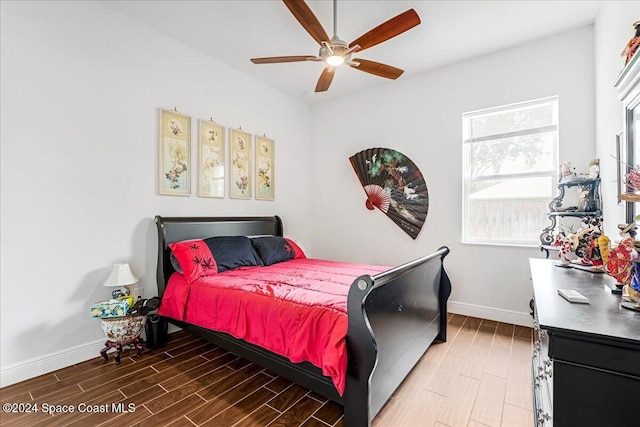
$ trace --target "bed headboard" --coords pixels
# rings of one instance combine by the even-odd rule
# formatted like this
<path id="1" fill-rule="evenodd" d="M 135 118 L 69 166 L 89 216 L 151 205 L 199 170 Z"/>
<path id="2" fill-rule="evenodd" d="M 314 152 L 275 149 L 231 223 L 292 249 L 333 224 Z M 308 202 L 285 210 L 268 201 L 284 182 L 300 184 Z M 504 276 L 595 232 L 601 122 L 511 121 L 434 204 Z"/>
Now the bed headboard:
<path id="1" fill-rule="evenodd" d="M 171 275 L 175 271 L 171 265 L 169 243 L 185 240 L 205 238 L 219 236 L 231 236 L 242 235 L 247 236 L 268 235 L 283 236 L 283 228 L 281 219 L 277 216 L 265 217 L 170 217 L 154 216 L 158 232 L 158 251 L 157 278 L 158 296 L 162 296 L 166 285 Z"/>

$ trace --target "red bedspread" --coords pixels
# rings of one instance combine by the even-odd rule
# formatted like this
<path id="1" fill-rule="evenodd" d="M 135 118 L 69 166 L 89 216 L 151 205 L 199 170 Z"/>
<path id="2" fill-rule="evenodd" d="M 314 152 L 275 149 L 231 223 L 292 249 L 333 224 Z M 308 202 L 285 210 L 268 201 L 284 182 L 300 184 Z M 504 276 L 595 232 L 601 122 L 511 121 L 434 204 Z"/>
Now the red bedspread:
<path id="1" fill-rule="evenodd" d="M 347 298 L 349 287 L 358 276 L 365 274 L 374 274 L 384 271 L 389 267 L 344 263 L 322 260 L 302 258 L 284 262 L 265 267 L 244 267 L 210 276 L 188 284 L 183 275 L 176 273 L 169 279 L 158 314 L 217 331 L 221 331 L 286 357 L 295 363 L 307 361 L 322 369 L 324 375 L 331 377 L 340 395 L 344 392 L 347 362 L 347 357 L 345 340 L 348 326 L 347 311 Z"/>

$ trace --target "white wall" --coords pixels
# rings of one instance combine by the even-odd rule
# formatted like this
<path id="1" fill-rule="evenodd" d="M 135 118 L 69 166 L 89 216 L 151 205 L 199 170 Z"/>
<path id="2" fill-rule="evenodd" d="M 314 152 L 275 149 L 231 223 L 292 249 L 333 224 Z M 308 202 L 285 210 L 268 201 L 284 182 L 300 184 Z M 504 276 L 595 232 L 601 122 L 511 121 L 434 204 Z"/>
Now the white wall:
<path id="1" fill-rule="evenodd" d="M 594 25 L 596 103 L 596 151 L 601 160 L 601 171 L 603 175 L 611 178 L 602 180 L 603 210 L 605 232 L 614 242 L 620 238 L 618 232 L 617 225 L 625 222 L 624 203 L 617 204 L 617 188 L 615 180 L 617 168 L 615 140 L 615 136 L 623 131 L 623 109 L 614 84 L 620 72 L 624 66 L 624 60 L 620 55 L 627 42 L 634 34 L 633 22 L 640 19 L 640 1 L 610 1 L 603 2 Z"/>
<path id="2" fill-rule="evenodd" d="M 300 239 L 308 251 L 311 246 L 306 196 L 309 185 L 310 107 L 95 2 L 1 2 L 1 8 L 1 239 L 0 358 L 2 365 L 2 386 L 20 379 L 25 371 L 13 368 L 28 366 L 32 376 L 99 355 L 96 349 L 104 340 L 99 321 L 89 318 L 88 306 L 109 296 L 109 289 L 101 286 L 114 262 L 130 262 L 148 297 L 155 295 L 156 234 L 153 215 L 282 215 L 286 234 Z M 157 195 L 157 110 L 161 106 L 191 115 L 194 132 L 198 118 L 215 120 L 224 125 L 274 138 L 276 146 L 276 200 L 272 202 Z M 192 172 L 192 189 L 195 195 L 196 175 Z"/>
<path id="3" fill-rule="evenodd" d="M 316 227 L 312 236 L 316 256 L 365 262 L 400 263 L 431 252 L 445 244 L 452 250 L 445 263 L 452 281 L 451 311 L 525 324 L 530 321 L 528 303 L 532 294 L 529 276 L 528 258 L 542 256 L 537 248 L 461 245 L 461 154 L 461 113 L 469 111 L 555 95 L 560 98 L 560 160 L 570 160 L 581 171 L 585 171 L 595 152 L 594 117 L 593 28 L 589 26 L 524 45 L 448 66 L 409 78 L 403 78 L 379 88 L 318 104 L 312 108 L 313 197 L 312 220 Z M 379 211 L 367 211 L 364 193 L 348 161 L 350 156 L 363 149 L 377 146 L 394 148 L 410 157 L 424 174 L 429 192 L 430 204 L 427 221 L 415 242 Z"/>

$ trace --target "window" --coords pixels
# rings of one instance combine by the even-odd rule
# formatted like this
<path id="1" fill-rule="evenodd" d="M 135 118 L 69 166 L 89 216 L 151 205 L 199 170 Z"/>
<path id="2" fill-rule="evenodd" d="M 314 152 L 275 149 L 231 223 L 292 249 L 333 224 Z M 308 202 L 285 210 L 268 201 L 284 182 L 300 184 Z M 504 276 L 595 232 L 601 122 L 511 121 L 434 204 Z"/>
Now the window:
<path id="1" fill-rule="evenodd" d="M 556 172 L 558 143 L 558 97 L 542 99 L 463 114 L 463 243 L 486 243 L 524 245 L 538 245 L 541 232 L 549 224 L 547 214 L 557 180 Z"/>

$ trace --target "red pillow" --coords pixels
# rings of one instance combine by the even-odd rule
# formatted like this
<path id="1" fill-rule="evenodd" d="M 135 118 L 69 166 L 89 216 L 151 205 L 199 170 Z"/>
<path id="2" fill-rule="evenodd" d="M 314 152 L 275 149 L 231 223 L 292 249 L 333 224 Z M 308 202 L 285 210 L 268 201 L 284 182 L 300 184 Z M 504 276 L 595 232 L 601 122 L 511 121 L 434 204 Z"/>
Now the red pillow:
<path id="1" fill-rule="evenodd" d="M 179 262 L 185 276 L 188 282 L 217 273 L 218 269 L 216 262 L 207 244 L 202 240 L 193 240 L 174 243 L 168 245 Z"/>
<path id="2" fill-rule="evenodd" d="M 290 239 L 285 237 L 286 242 L 292 247 L 294 251 L 294 255 L 293 259 L 303 258 L 307 258 L 303 251 L 294 241 Z"/>

